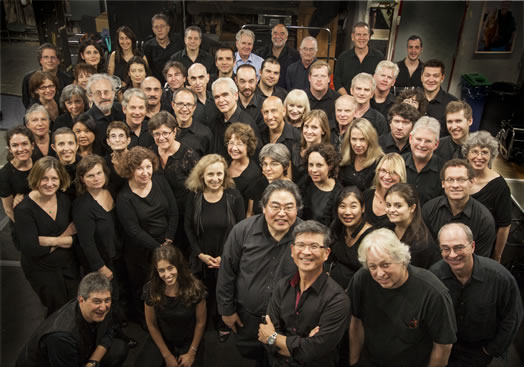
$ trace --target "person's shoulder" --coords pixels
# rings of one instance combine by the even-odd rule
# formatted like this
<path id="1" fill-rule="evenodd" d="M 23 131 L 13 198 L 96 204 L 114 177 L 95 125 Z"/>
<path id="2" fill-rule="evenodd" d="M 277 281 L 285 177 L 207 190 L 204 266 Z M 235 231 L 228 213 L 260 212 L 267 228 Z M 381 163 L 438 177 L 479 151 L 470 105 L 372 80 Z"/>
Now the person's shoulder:
<path id="1" fill-rule="evenodd" d="M 369 52 L 370 56 L 378 58 L 384 59 L 384 55 L 382 51 L 373 47 L 369 47 Z"/>
<path id="2" fill-rule="evenodd" d="M 443 292 L 447 292 L 447 288 L 442 282 L 432 271 L 412 265 L 409 265 L 410 276 L 412 276 L 419 288 L 424 290 L 429 291 L 433 290 L 439 293 Z"/>
<path id="3" fill-rule="evenodd" d="M 437 209 L 444 205 L 447 199 L 445 195 L 441 195 L 434 198 L 426 202 L 423 206 L 423 210 L 426 211 L 432 211 Z"/>

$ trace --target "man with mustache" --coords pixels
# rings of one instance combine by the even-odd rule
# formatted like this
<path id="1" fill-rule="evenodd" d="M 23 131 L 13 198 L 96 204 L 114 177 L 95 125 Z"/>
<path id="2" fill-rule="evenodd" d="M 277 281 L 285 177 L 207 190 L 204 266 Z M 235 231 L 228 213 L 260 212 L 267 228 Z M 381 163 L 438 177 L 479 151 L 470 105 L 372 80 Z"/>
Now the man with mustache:
<path id="1" fill-rule="evenodd" d="M 86 113 L 92 117 L 96 123 L 95 142 L 94 152 L 103 155 L 112 151 L 107 144 L 106 139 L 106 133 L 109 123 L 113 121 L 120 121 L 124 120 L 124 116 L 120 103 L 114 102 L 116 90 L 116 87 L 111 76 L 107 74 L 94 74 L 89 79 L 87 90 L 88 96 L 93 103 L 92 106 Z"/>
<path id="2" fill-rule="evenodd" d="M 162 91 L 161 85 L 159 80 L 154 77 L 146 77 L 141 84 L 140 89 L 145 93 L 147 100 L 147 108 L 146 115 L 148 119 L 149 119 L 161 110 L 167 110 L 167 107 L 163 108 L 161 101 Z"/>
<path id="3" fill-rule="evenodd" d="M 239 92 L 239 107 L 250 115 L 255 121 L 260 130 L 264 125 L 264 122 L 260 112 L 264 98 L 259 94 L 255 92 L 257 85 L 257 72 L 254 66 L 247 64 L 245 64 L 238 67 L 235 79 Z"/>
<path id="4" fill-rule="evenodd" d="M 423 43 L 421 37 L 417 35 L 411 35 L 407 41 L 407 55 L 405 59 L 397 62 L 399 69 L 399 73 L 395 83 L 396 88 L 405 88 L 422 87 L 421 79 L 421 75 L 423 63 L 420 59 L 420 56 L 423 50 Z"/>

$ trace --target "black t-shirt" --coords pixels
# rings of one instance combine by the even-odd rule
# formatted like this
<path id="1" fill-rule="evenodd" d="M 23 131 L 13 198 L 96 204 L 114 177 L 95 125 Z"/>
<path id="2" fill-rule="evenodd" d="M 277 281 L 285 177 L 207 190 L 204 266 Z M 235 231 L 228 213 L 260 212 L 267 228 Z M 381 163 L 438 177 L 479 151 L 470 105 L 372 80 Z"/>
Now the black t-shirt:
<path id="1" fill-rule="evenodd" d="M 23 171 L 19 170 L 14 167 L 11 162 L 7 162 L 0 170 L 0 197 L 5 198 L 10 196 L 14 196 L 18 194 L 27 194 L 31 191 L 28 185 L 27 178 L 31 170 Z"/>
<path id="2" fill-rule="evenodd" d="M 511 210 L 512 204 L 511 193 L 505 179 L 501 176 L 500 176 L 488 182 L 481 190 L 471 196 L 484 205 L 491 213 L 494 219 L 496 228 L 504 227 L 511 224 Z"/>
<path id="3" fill-rule="evenodd" d="M 244 203 L 248 203 L 249 198 L 248 197 L 248 191 L 252 184 L 258 180 L 261 175 L 260 169 L 251 158 L 248 165 L 244 171 L 242 172 L 240 176 L 233 178 L 236 187 L 243 197 Z"/>
<path id="4" fill-rule="evenodd" d="M 339 172 L 339 177 L 343 186 L 345 187 L 355 185 L 363 192 L 370 188 L 372 184 L 375 173 L 376 168 L 378 161 L 376 161 L 368 167 L 356 172 L 354 165 L 350 164 L 340 167 Z"/>

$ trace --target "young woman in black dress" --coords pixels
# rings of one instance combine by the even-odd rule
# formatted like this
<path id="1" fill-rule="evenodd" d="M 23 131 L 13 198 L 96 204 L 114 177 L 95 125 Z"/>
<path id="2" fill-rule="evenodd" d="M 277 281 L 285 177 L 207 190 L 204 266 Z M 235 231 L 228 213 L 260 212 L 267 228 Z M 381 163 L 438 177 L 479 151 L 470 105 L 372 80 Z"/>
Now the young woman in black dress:
<path id="1" fill-rule="evenodd" d="M 202 283 L 191 273 L 181 252 L 170 244 L 153 250 L 151 280 L 144 287 L 143 296 L 147 327 L 149 331 L 149 335 L 135 363 L 136 367 L 148 366 L 153 367 L 181 367 L 202 366 L 203 348 L 201 342 L 205 331 L 206 313 L 206 290 Z"/>
<path id="2" fill-rule="evenodd" d="M 69 197 L 64 192 L 70 184 L 70 179 L 62 164 L 54 157 L 43 157 L 34 164 L 28 177 L 29 186 L 32 190 L 15 209 L 14 213 L 16 233 L 21 253 L 21 265 L 25 276 L 47 309 L 48 316 L 75 297 L 79 280 L 78 266 L 74 256 L 72 247 L 76 246 L 76 230 L 71 217 L 71 203 Z"/>
<path id="3" fill-rule="evenodd" d="M 96 135 L 96 123 L 90 115 L 84 113 L 77 117 L 73 125 L 72 129 L 76 136 L 79 148 L 77 153 L 82 157 L 86 156 L 93 153 L 97 153 L 99 152 L 94 152 Z"/>

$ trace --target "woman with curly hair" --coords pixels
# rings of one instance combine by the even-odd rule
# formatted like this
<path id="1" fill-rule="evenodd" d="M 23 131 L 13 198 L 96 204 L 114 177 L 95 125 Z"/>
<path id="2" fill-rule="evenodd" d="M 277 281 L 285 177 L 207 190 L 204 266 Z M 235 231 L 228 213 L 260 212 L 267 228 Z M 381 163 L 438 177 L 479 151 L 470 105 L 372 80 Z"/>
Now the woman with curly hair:
<path id="1" fill-rule="evenodd" d="M 135 366 L 165 367 L 188 366 L 202 366 L 203 348 L 200 347 L 205 328 L 206 318 L 206 290 L 202 283 L 191 273 L 181 252 L 170 244 L 153 250 L 152 261 L 151 279 L 144 287 L 143 296 L 146 321 L 149 335 L 136 361 Z"/>

